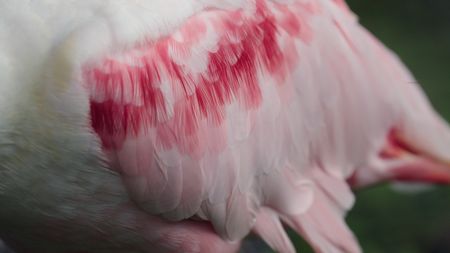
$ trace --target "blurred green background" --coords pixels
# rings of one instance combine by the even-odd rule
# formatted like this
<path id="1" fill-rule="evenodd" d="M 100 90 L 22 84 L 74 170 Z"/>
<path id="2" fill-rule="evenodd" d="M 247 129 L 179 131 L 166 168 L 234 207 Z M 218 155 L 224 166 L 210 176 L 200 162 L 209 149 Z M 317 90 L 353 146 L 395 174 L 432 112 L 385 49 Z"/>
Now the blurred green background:
<path id="1" fill-rule="evenodd" d="M 346 0 L 351 8 L 360 18 L 360 22 L 403 59 L 430 98 L 434 107 L 450 122 L 450 0 L 410 0 L 406 1 L 378 0 L 365 1 L 361 0 Z M 358 238 L 365 253 L 450 253 L 450 187 L 438 186 L 433 187 L 426 191 L 408 194 L 395 191 L 391 185 L 382 185 L 357 192 L 357 203 L 347 217 L 347 222 Z M 301 238 L 291 233 L 292 238 L 298 252 L 305 253 L 313 252 Z M 259 250 L 252 252 L 264 252 Z"/>
<path id="2" fill-rule="evenodd" d="M 446 119 L 450 121 L 450 0 L 413 0 L 403 1 L 381 0 L 364 1 L 360 0 L 347 0 L 348 4 L 359 17 L 361 23 L 377 36 L 382 41 L 402 58 L 422 85 L 435 107 Z M 388 184 L 364 190 L 357 193 L 357 201 L 353 210 L 349 213 L 347 221 L 359 240 L 365 253 L 450 253 L 450 187 L 436 187 L 426 192 L 407 194 L 395 192 Z M 313 252 L 297 236 L 294 240 L 299 252 L 306 253 Z"/>

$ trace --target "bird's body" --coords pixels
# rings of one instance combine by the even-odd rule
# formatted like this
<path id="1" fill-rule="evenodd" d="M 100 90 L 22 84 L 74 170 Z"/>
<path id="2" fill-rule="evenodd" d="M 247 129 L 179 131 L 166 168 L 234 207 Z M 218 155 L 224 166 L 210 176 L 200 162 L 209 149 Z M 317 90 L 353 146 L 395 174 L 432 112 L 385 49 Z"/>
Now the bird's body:
<path id="1" fill-rule="evenodd" d="M 0 41 L 0 204 L 0 235 L 20 252 L 230 252 L 237 251 L 240 242 L 252 229 L 280 252 L 294 252 L 281 226 L 280 219 L 305 237 L 318 252 L 360 252 L 358 245 L 341 219 L 354 202 L 347 179 L 351 178 L 354 185 L 363 185 L 398 176 L 389 174 L 388 169 L 406 167 L 420 158 L 396 159 L 398 150 L 407 147 L 417 155 L 423 151 L 427 156 L 419 161 L 433 168 L 439 166 L 429 160 L 450 161 L 450 135 L 445 123 L 435 114 L 411 75 L 395 57 L 361 27 L 342 1 L 314 0 L 138 1 L 7 1 L 1 11 L 0 36 L 9 39 Z"/>

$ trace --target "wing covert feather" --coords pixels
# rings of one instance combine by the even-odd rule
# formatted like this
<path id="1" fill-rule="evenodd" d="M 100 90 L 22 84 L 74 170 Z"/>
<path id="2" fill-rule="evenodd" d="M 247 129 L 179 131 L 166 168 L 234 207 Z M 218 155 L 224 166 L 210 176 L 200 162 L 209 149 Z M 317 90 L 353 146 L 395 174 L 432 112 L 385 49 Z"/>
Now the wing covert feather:
<path id="1" fill-rule="evenodd" d="M 379 67 L 380 47 L 358 23 L 343 1 L 313 0 L 255 0 L 229 9 L 210 6 L 192 15 L 166 36 L 139 41 L 133 46 L 85 64 L 83 79 L 90 96 L 92 127 L 99 136 L 113 168 L 121 173 L 134 201 L 149 213 L 177 221 L 195 216 L 210 221 L 221 236 L 231 240 L 240 239 L 248 233 L 254 224 L 261 206 L 270 208 L 315 244 L 319 240 L 328 240 L 320 252 L 360 251 L 342 220 L 342 215 L 353 203 L 353 196 L 344 182 L 358 166 L 363 166 L 377 146 L 372 137 L 384 138 L 402 110 L 391 106 L 396 97 L 385 92 L 387 86 L 396 80 L 387 67 Z M 314 211 L 321 208 L 333 226 L 343 232 L 341 237 L 333 237 Z M 283 241 L 284 235 L 266 228 L 267 224 L 257 224 L 262 234 L 272 231 Z M 291 246 L 281 241 L 271 243 L 289 252 Z M 364 102 L 371 99 L 384 106 L 374 107 Z M 380 69 L 387 74 L 369 81 Z M 339 245 L 339 239 L 345 240 L 346 245 Z M 321 173 L 310 173 L 319 168 Z M 271 224 L 278 224 L 276 218 Z"/>
<path id="2" fill-rule="evenodd" d="M 305 191 L 307 187 L 278 189 L 277 185 L 287 178 L 283 171 L 288 158 L 283 153 L 291 142 L 284 126 L 279 123 L 290 115 L 282 109 L 292 97 L 287 90 L 291 89 L 290 73 L 296 67 L 298 60 L 295 43 L 308 43 L 310 32 L 306 21 L 302 15 L 294 15 L 294 10 L 309 15 L 313 13 L 301 3 L 292 3 L 293 10 L 281 3 L 260 0 L 250 9 L 227 10 L 215 9 L 205 10 L 191 17 L 169 36 L 153 41 L 145 41 L 136 45 L 135 49 L 113 54 L 100 61 L 86 65 L 84 75 L 90 95 L 92 124 L 113 164 L 114 168 L 120 172 L 134 200 L 143 208 L 153 214 L 159 214 L 171 220 L 181 220 L 196 215 L 210 220 L 219 232 L 230 239 L 238 239 L 247 234 L 254 222 L 257 210 L 266 201 L 278 206 L 289 195 L 305 195 L 306 203 L 311 199 Z M 308 206 L 300 201 L 293 206 L 279 207 L 282 211 L 298 212 Z"/>

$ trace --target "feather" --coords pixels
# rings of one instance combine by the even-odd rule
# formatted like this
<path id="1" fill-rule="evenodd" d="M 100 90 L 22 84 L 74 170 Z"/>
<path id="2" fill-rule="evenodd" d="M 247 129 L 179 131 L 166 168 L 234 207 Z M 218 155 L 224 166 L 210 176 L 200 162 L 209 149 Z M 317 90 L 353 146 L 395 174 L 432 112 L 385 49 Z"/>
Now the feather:
<path id="1" fill-rule="evenodd" d="M 248 0 L 57 1 L 21 1 L 8 1 L 0 11 L 0 36 L 14 39 L 0 40 L 0 82 L 9 84 L 0 86 L 0 200 L 10 200 L 9 192 L 17 203 L 4 211 L 11 216 L 37 209 L 28 221 L 15 221 L 24 231 L 16 234 L 41 234 L 42 228 L 63 227 L 69 231 L 55 236 L 67 240 L 70 252 L 85 252 L 84 239 L 107 237 L 100 246 L 94 241 L 91 245 L 124 251 L 123 247 L 131 245 L 139 251 L 186 252 L 228 252 L 237 250 L 240 241 L 253 230 L 274 248 L 286 253 L 294 251 L 280 222 L 280 218 L 305 238 L 320 253 L 359 253 L 361 248 L 342 218 L 355 201 L 346 180 L 372 183 L 384 179 L 397 160 L 383 159 L 385 141 L 396 131 L 396 139 L 434 160 L 447 161 L 450 136 L 447 125 L 432 109 L 404 66 L 363 28 L 342 0 Z M 48 236 L 58 250 L 40 250 L 47 252 L 60 252 L 57 241 Z M 35 192 L 29 192 L 28 185 L 33 185 Z M 436 165 L 425 159 L 422 164 Z M 39 225 L 29 228 L 30 221 Z"/>
<path id="2" fill-rule="evenodd" d="M 253 231 L 269 244 L 270 247 L 274 250 L 281 253 L 295 253 L 296 251 L 284 229 L 279 217 L 278 217 L 277 213 L 267 208 L 262 208 L 259 212 Z"/>
<path id="3" fill-rule="evenodd" d="M 358 252 L 357 245 L 342 220 L 342 216 L 352 205 L 354 200 L 345 180 L 372 155 L 374 145 L 370 136 L 382 136 L 390 130 L 402 108 L 395 108 L 388 115 L 383 108 L 362 105 L 373 97 L 374 90 L 384 95 L 383 89 L 376 88 L 393 82 L 389 79 L 370 82 L 365 78 L 379 68 L 373 64 L 380 57 L 377 53 L 365 55 L 363 51 L 379 50 L 378 46 L 357 23 L 343 1 L 298 1 L 286 2 L 259 0 L 249 5 L 236 2 L 231 9 L 215 8 L 213 3 L 208 3 L 209 7 L 187 18 L 171 32 L 159 37 L 150 37 L 125 50 L 118 50 L 84 65 L 84 84 L 88 89 L 90 98 L 92 126 L 101 139 L 104 148 L 110 156 L 118 159 L 116 170 L 121 171 L 133 199 L 148 212 L 176 221 L 195 216 L 211 221 L 217 232 L 225 238 L 238 241 L 251 230 L 259 209 L 264 206 L 269 207 L 287 219 L 315 245 L 321 245 L 320 240 L 328 240 L 328 251 L 316 246 L 325 252 L 343 250 Z M 313 209 L 322 208 L 331 225 L 342 231 L 343 238 L 332 236 Z M 137 153 L 148 161 L 137 166 L 131 153 Z M 129 147 L 128 142 L 140 138 L 143 146 Z M 380 95 L 380 104 L 389 99 Z M 372 115 L 366 120 L 361 120 L 361 115 Z M 340 246 L 340 238 L 349 243 Z"/>
<path id="4" fill-rule="evenodd" d="M 283 27 L 277 27 L 277 19 L 281 19 L 285 12 L 290 14 L 290 23 L 300 23 L 283 5 L 257 0 L 254 10 L 223 11 L 214 9 L 202 12 L 190 18 L 172 35 L 138 45 L 135 50 L 129 50 L 108 56 L 103 60 L 88 63 L 84 68 L 84 82 L 90 93 L 92 124 L 111 160 L 117 161 L 113 166 L 125 176 L 125 181 L 135 200 L 146 210 L 153 214 L 160 214 L 173 220 L 180 220 L 199 214 L 212 221 L 218 231 L 228 238 L 239 239 L 251 230 L 258 206 L 262 204 L 261 193 L 277 208 L 296 213 L 306 209 L 311 198 L 304 195 L 305 201 L 291 202 L 286 200 L 293 195 L 303 196 L 295 186 L 290 190 L 277 187 L 281 182 L 278 175 L 288 160 L 282 154 L 289 140 L 273 119 L 281 118 L 281 100 L 272 95 L 283 90 L 288 74 L 296 62 L 295 58 L 288 59 L 288 54 L 293 48 L 292 40 L 284 35 L 285 47 L 278 39 L 278 34 L 289 32 Z M 302 31 L 296 31 L 299 41 L 304 40 Z M 263 135 L 273 140 L 271 145 L 267 145 Z M 278 200 L 295 205 L 279 206 Z M 272 7 L 279 10 L 279 14 L 271 13 Z M 264 186 L 253 184 L 258 179 Z M 234 149 L 240 149 L 246 156 Z"/>

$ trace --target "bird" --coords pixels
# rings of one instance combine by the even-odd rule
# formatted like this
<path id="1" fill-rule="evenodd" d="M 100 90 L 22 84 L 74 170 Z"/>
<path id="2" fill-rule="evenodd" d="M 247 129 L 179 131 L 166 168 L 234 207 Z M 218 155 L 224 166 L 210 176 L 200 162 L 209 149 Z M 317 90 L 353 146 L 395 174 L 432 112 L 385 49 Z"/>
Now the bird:
<path id="1" fill-rule="evenodd" d="M 242 241 L 250 232 L 255 234 L 280 253 L 294 253 L 295 249 L 286 232 L 286 225 L 307 240 L 316 253 L 358 253 L 362 251 L 355 237 L 343 219 L 355 200 L 352 190 L 391 180 L 450 184 L 450 129 L 444 119 L 436 113 L 415 79 L 398 57 L 359 24 L 358 20 L 343 0 L 80 0 L 54 1 L 4 0 L 0 9 L 0 217 L 0 236 L 15 252 L 76 253 L 127 252 L 134 253 L 230 253 L 238 251 Z"/>

